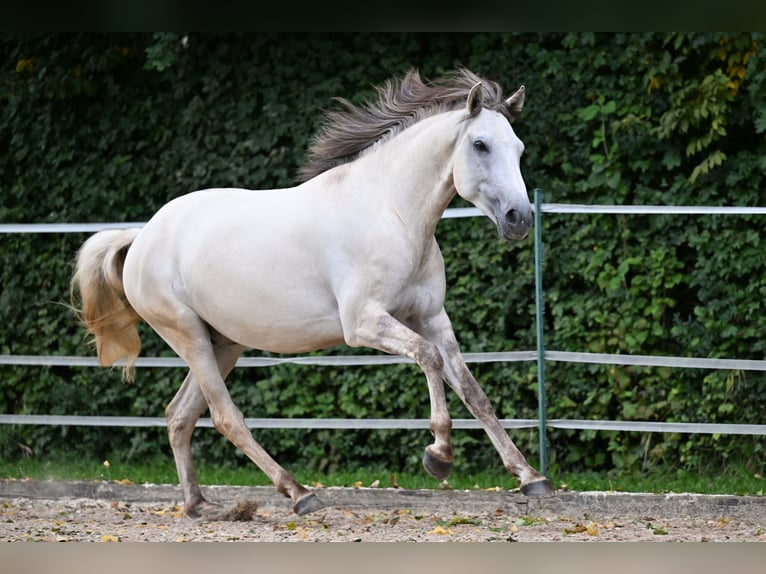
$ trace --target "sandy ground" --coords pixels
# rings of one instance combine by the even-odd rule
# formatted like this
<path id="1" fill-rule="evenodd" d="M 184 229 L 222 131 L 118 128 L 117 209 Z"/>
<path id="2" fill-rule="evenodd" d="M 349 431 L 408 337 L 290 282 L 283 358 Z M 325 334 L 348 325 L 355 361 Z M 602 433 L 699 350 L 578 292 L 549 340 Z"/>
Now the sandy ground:
<path id="1" fill-rule="evenodd" d="M 546 516 L 525 515 L 502 509 L 472 511 L 453 511 L 448 508 L 418 508 L 416 503 L 400 509 L 377 509 L 329 507 L 300 518 L 287 509 L 264 506 L 257 509 L 249 522 L 202 522 L 187 518 L 178 503 L 105 500 L 82 498 L 57 500 L 20 498 L 0 498 L 0 541 L 11 542 L 45 541 L 50 542 L 90 541 L 97 542 L 189 542 L 193 541 L 242 542 L 258 541 L 263 542 L 339 541 L 352 542 L 426 541 L 435 542 L 538 542 L 561 541 L 579 542 L 612 541 L 697 542 L 766 541 L 766 522 L 760 512 L 755 516 L 720 516 L 716 518 L 678 517 L 663 518 L 654 508 L 649 515 L 618 516 L 598 515 L 587 512 L 572 515 Z"/>

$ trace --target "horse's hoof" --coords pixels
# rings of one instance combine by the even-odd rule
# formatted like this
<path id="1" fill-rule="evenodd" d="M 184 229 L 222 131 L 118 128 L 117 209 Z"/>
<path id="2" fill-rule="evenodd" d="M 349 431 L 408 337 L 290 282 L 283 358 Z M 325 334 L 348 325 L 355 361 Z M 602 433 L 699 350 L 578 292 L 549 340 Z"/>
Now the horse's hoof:
<path id="1" fill-rule="evenodd" d="M 422 463 L 426 471 L 433 477 L 439 480 L 445 480 L 450 476 L 451 472 L 452 463 L 438 458 L 432 454 L 426 449 L 423 456 Z"/>
<path id="2" fill-rule="evenodd" d="M 544 478 L 539 480 L 522 485 L 520 489 L 523 494 L 530 497 L 547 497 L 552 496 L 556 493 L 547 479 Z"/>
<path id="3" fill-rule="evenodd" d="M 310 493 L 297 501 L 293 507 L 293 510 L 297 515 L 302 516 L 320 509 L 324 507 L 324 506 L 314 493 Z"/>

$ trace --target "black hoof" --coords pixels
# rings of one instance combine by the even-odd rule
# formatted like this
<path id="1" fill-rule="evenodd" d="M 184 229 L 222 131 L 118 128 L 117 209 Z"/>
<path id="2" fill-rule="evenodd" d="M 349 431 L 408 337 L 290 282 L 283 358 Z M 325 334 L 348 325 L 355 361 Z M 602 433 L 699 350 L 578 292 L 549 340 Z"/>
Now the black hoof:
<path id="1" fill-rule="evenodd" d="M 310 493 L 299 500 L 294 504 L 293 510 L 297 515 L 302 516 L 320 509 L 324 507 L 324 506 L 314 493 Z"/>
<path id="2" fill-rule="evenodd" d="M 544 478 L 539 480 L 522 485 L 520 489 L 523 494 L 530 497 L 545 497 L 552 496 L 556 493 L 547 479 Z"/>
<path id="3" fill-rule="evenodd" d="M 426 471 L 433 477 L 439 480 L 445 480 L 450 476 L 452 463 L 438 458 L 431 454 L 427 449 L 424 453 L 422 463 Z"/>

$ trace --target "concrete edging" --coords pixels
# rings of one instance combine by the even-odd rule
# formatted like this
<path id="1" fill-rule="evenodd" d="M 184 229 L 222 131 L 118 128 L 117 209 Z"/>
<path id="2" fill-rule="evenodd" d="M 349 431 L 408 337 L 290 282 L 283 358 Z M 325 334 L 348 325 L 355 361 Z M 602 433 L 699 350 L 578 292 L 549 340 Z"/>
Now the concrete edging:
<path id="1" fill-rule="evenodd" d="M 690 518 L 709 519 L 745 517 L 766 522 L 766 496 L 756 496 L 684 494 L 673 493 L 663 494 L 608 492 L 559 492 L 553 497 L 529 498 L 517 491 L 451 490 L 411 490 L 407 489 L 326 487 L 314 490 L 325 506 L 385 511 L 407 509 L 419 512 L 444 513 L 470 513 L 493 512 L 500 509 L 512 515 L 543 517 L 578 516 L 636 516 L 656 518 Z M 120 500 L 126 502 L 183 502 L 179 485 L 130 484 L 102 481 L 52 481 L 0 479 L 0 498 Z M 244 498 L 257 501 L 260 507 L 291 511 L 290 501 L 278 493 L 274 487 L 218 486 L 202 486 L 203 491 L 212 501 L 229 502 Z"/>

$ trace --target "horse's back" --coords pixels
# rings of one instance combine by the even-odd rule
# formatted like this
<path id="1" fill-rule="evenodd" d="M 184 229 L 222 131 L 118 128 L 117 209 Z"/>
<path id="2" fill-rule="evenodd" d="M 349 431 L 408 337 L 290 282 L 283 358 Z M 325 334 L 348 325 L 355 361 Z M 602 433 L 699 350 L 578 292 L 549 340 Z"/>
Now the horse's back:
<path id="1" fill-rule="evenodd" d="M 149 220 L 136 240 L 131 250 L 142 254 L 142 264 L 147 265 L 161 252 L 165 261 L 162 268 L 167 268 L 168 261 L 191 268 L 203 261 L 213 265 L 219 260 L 222 253 L 233 253 L 240 262 L 256 255 L 264 257 L 275 251 L 278 244 L 286 245 L 292 230 L 297 229 L 291 214 L 290 202 L 284 197 L 278 197 L 279 193 L 289 193 L 289 190 L 275 190 L 259 191 L 234 188 L 223 188 L 196 191 L 177 198 L 167 203 Z M 229 264 L 227 257 L 222 263 Z M 183 270 L 177 267 L 173 272 Z"/>

